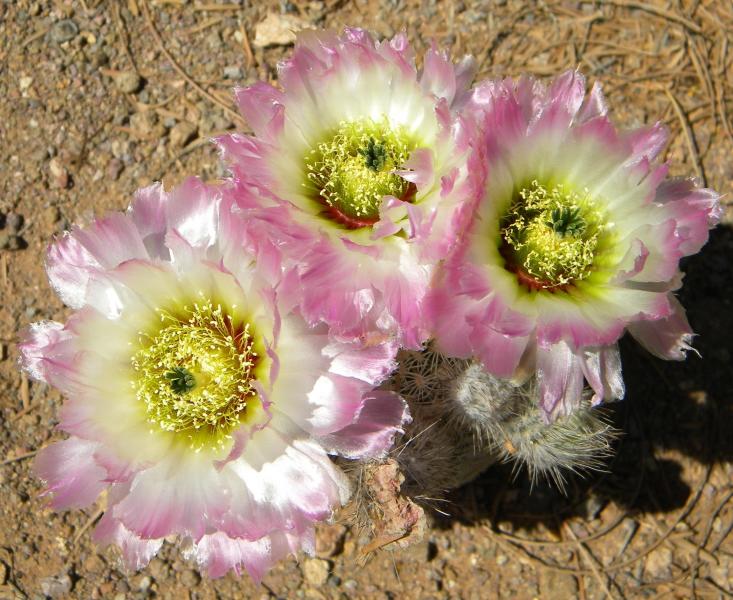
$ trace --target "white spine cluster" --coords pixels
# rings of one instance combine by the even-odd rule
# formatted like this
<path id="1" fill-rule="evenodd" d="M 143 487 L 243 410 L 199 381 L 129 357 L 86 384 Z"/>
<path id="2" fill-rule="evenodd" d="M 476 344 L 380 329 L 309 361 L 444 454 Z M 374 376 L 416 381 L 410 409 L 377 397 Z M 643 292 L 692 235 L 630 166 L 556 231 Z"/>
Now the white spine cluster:
<path id="1" fill-rule="evenodd" d="M 532 480 L 545 476 L 562 488 L 564 481 L 563 472 L 600 468 L 604 457 L 608 455 L 615 432 L 587 402 L 570 415 L 548 424 L 543 420 L 537 399 L 537 385 L 533 379 L 521 386 L 490 375 L 475 361 L 445 357 L 430 346 L 420 352 L 403 352 L 399 358 L 400 366 L 389 385 L 409 403 L 413 420 L 393 453 L 405 473 L 404 492 L 416 496 L 435 496 L 470 481 L 494 462 L 512 462 L 519 468 L 526 468 Z"/>

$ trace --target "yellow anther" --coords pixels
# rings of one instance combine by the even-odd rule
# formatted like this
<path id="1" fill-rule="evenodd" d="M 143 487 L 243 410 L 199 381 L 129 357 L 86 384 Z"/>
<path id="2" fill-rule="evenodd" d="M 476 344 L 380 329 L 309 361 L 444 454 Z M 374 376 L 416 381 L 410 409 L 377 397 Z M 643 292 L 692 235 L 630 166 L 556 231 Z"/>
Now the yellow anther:
<path id="1" fill-rule="evenodd" d="M 247 408 L 247 401 L 255 394 L 252 384 L 257 356 L 253 349 L 253 337 L 248 323 L 235 327 L 229 315 L 224 313 L 221 305 L 206 302 L 187 307 L 177 314 L 161 310 L 161 318 L 164 324 L 154 335 L 140 335 L 140 348 L 132 358 L 132 364 L 137 376 L 133 383 L 138 399 L 144 404 L 148 420 L 162 429 L 187 436 L 193 446 L 199 449 L 205 445 L 220 445 L 240 422 Z"/>
<path id="2" fill-rule="evenodd" d="M 605 217 L 597 208 L 588 190 L 576 191 L 559 184 L 545 186 L 535 180 L 519 190 L 508 211 L 501 221 L 501 230 L 505 252 L 510 268 L 535 281 L 535 287 L 548 288 L 568 285 L 586 278 L 592 271 L 598 245 L 604 231 Z"/>
<path id="3" fill-rule="evenodd" d="M 380 204 L 385 194 L 401 198 L 407 191 L 409 182 L 391 172 L 406 162 L 414 146 L 406 132 L 401 128 L 393 128 L 384 117 L 380 122 L 369 119 L 341 123 L 332 137 L 320 144 L 305 157 L 306 175 L 309 181 L 307 186 L 315 189 L 320 201 L 334 208 L 347 217 L 359 220 L 377 219 Z"/>

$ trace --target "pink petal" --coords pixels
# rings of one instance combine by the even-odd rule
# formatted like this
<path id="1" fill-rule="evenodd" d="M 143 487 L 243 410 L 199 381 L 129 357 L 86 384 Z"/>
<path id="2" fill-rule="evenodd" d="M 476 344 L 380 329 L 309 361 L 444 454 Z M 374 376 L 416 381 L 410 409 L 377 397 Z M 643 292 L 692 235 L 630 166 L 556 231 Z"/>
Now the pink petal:
<path id="1" fill-rule="evenodd" d="M 149 255 L 138 230 L 131 219 L 122 213 L 113 213 L 104 218 L 96 220 L 91 226 L 82 229 L 77 227 L 72 233 L 103 269 L 112 269 L 124 262 L 131 259 L 148 259 Z"/>
<path id="2" fill-rule="evenodd" d="M 120 548 L 125 566 L 132 571 L 137 571 L 144 568 L 157 553 L 162 545 L 164 539 L 144 539 L 128 529 L 118 520 L 112 516 L 112 512 L 108 510 L 100 520 L 95 529 L 93 535 L 94 541 L 101 546 L 114 545 Z"/>
<path id="3" fill-rule="evenodd" d="M 90 275 L 100 269 L 101 265 L 88 249 L 84 246 L 76 235 L 65 232 L 62 237 L 58 239 L 49 247 L 46 259 L 46 269 L 51 285 L 64 303 L 72 308 L 81 308 L 85 301 L 87 286 Z"/>
<path id="4" fill-rule="evenodd" d="M 54 386 L 66 392 L 74 391 L 75 385 L 79 378 L 78 357 L 73 338 L 67 327 L 52 321 L 44 321 L 31 324 L 28 328 L 21 332 L 18 347 L 20 354 L 19 364 L 34 378 Z"/>
<path id="5" fill-rule="evenodd" d="M 567 415 L 581 404 L 583 385 L 583 373 L 580 359 L 571 349 L 569 345 L 563 342 L 559 342 L 548 347 L 537 346 L 537 374 L 540 387 L 540 405 L 544 413 L 545 418 L 550 421 L 562 415 Z"/>
<path id="6" fill-rule="evenodd" d="M 383 199 L 379 209 L 379 221 L 372 226 L 371 240 L 378 240 L 395 234 L 400 231 L 404 226 L 400 223 L 407 213 L 408 203 L 400 200 L 392 196 L 385 196 Z"/>
<path id="7" fill-rule="evenodd" d="M 131 482 L 130 493 L 115 506 L 115 516 L 129 529 L 144 538 L 161 538 L 173 533 L 189 535 L 199 540 L 206 532 L 209 524 L 223 514 L 228 506 L 228 498 L 219 476 L 212 463 L 201 456 L 197 461 L 190 457 L 183 461 L 171 458 L 137 474 Z"/>
<path id="8" fill-rule="evenodd" d="M 592 401 L 593 405 L 612 400 L 623 399 L 625 392 L 625 385 L 623 380 L 620 354 L 617 344 L 615 344 L 597 349 L 590 349 L 583 352 L 582 368 L 586 379 L 595 392 Z"/>
<path id="9" fill-rule="evenodd" d="M 254 541 L 233 539 L 221 532 L 206 535 L 196 544 L 193 553 L 200 567 L 206 570 L 209 577 L 216 578 L 223 576 L 231 570 L 237 575 L 241 575 L 241 568 L 245 569 L 255 583 L 259 583 L 267 572 L 278 562 L 290 555 L 295 555 L 300 549 L 313 555 L 315 546 L 313 530 L 298 535 L 282 532 L 277 532 Z"/>
<path id="10" fill-rule="evenodd" d="M 284 97 L 283 93 L 272 86 L 261 80 L 246 88 L 235 88 L 235 100 L 240 111 L 256 136 L 266 139 L 273 139 L 279 132 L 279 127 L 272 128 L 273 122 L 282 111 Z"/>
<path id="11" fill-rule="evenodd" d="M 322 435 L 339 430 L 351 423 L 363 402 L 363 396 L 372 386 L 349 377 L 332 374 L 318 378 L 312 390 L 307 393 L 309 405 L 309 415 L 306 424 L 301 425 L 315 435 Z"/>
<path id="12" fill-rule="evenodd" d="M 632 235 L 641 240 L 648 253 L 641 270 L 630 279 L 635 281 L 654 282 L 662 282 L 671 280 L 679 268 L 679 260 L 684 255 L 681 249 L 682 239 L 677 233 L 677 222 L 672 217 L 661 223 L 642 225 L 635 230 Z"/>
<path id="13" fill-rule="evenodd" d="M 547 93 L 548 99 L 555 105 L 561 105 L 568 114 L 574 116 L 580 109 L 583 103 L 585 96 L 585 77 L 577 71 L 567 71 L 554 79 Z"/>
<path id="14" fill-rule="evenodd" d="M 387 276 L 382 283 L 382 290 L 385 302 L 390 314 L 398 323 L 401 342 L 404 347 L 418 350 L 428 337 L 424 316 L 422 310 L 423 301 L 428 289 L 432 272 L 428 266 L 416 265 L 408 270 L 409 279 L 402 274 L 394 276 Z"/>
<path id="15" fill-rule="evenodd" d="M 134 200 L 128 210 L 129 215 L 136 227 L 151 258 L 162 259 L 167 259 L 167 250 L 164 245 L 163 240 L 167 225 L 166 208 L 169 202 L 169 196 L 165 191 L 161 183 L 140 189 L 136 192 Z"/>
<path id="16" fill-rule="evenodd" d="M 93 456 L 99 444 L 73 437 L 66 440 L 55 443 L 41 450 L 36 457 L 33 466 L 36 475 L 46 482 L 47 488 L 45 494 L 54 494 L 50 504 L 57 510 L 69 508 L 84 508 L 95 502 L 99 495 L 107 486 L 106 480 L 107 476 L 106 470 L 97 464 Z"/>
<path id="17" fill-rule="evenodd" d="M 605 117 L 608 111 L 608 107 L 602 91 L 602 87 L 599 82 L 595 82 L 592 87 L 591 91 L 584 101 L 580 109 L 576 118 L 578 123 L 582 123 L 600 117 Z"/>
<path id="18" fill-rule="evenodd" d="M 434 172 L 433 155 L 433 150 L 426 148 L 418 148 L 411 153 L 409 158 L 402 168 L 393 172 L 406 180 L 415 184 L 420 189 L 431 186 L 435 176 Z"/>
<path id="19" fill-rule="evenodd" d="M 346 502 L 349 494 L 348 483 L 344 475 L 331 461 L 322 447 L 312 440 L 293 441 L 284 431 L 289 427 L 286 416 L 275 414 L 271 426 L 255 433 L 251 444 L 240 460 L 228 464 L 222 471 L 230 497 L 230 510 L 218 518 L 218 528 L 231 537 L 255 540 L 276 531 L 304 532 L 316 521 L 323 521 L 331 516 L 334 509 Z"/>
<path id="20" fill-rule="evenodd" d="M 470 87 L 478 68 L 477 60 L 469 55 L 465 55 L 455 67 L 456 91 L 456 95 L 453 103 L 453 107 L 459 110 L 469 101 L 470 95 Z"/>
<path id="21" fill-rule="evenodd" d="M 668 137 L 668 133 L 665 127 L 660 123 L 656 123 L 655 125 L 648 127 L 636 129 L 626 134 L 625 139 L 631 149 L 631 156 L 629 160 L 629 164 L 638 164 L 642 159 L 653 160 L 656 158 L 666 145 Z"/>
<path id="22" fill-rule="evenodd" d="M 617 284 L 620 284 L 634 277 L 642 271 L 649 255 L 649 251 L 641 240 L 637 238 L 632 240 L 628 250 L 618 266 L 618 273 L 613 282 Z"/>
<path id="23" fill-rule="evenodd" d="M 218 137 L 214 140 L 219 147 L 221 158 L 230 168 L 238 180 L 248 182 L 266 191 L 272 188 L 275 183 L 274 176 L 269 167 L 267 159 L 272 151 L 266 142 L 247 136 L 235 133 Z"/>
<path id="24" fill-rule="evenodd" d="M 218 238 L 219 205 L 220 195 L 216 188 L 206 185 L 198 179 L 192 177 L 187 179 L 172 193 L 173 199 L 166 205 L 166 216 L 169 229 L 174 230 L 192 246 L 206 249 L 215 244 Z"/>
<path id="25" fill-rule="evenodd" d="M 694 181 L 687 179 L 673 179 L 668 181 L 661 183 L 657 189 L 655 201 L 663 204 L 666 212 L 675 218 L 677 225 L 676 233 L 681 239 L 680 250 L 686 255 L 694 254 L 699 251 L 708 238 L 708 230 L 717 224 L 722 214 L 722 208 L 720 204 L 720 194 L 710 189 L 696 187 Z"/>
<path id="26" fill-rule="evenodd" d="M 471 345 L 476 356 L 480 359 L 487 371 L 499 377 L 510 378 L 514 376 L 527 347 L 529 340 L 527 336 L 522 337 L 503 334 L 494 330 L 489 326 L 477 327 L 475 323 L 470 335 Z"/>
<path id="27" fill-rule="evenodd" d="M 466 300 L 449 294 L 440 288 L 434 288 L 427 298 L 425 311 L 436 346 L 441 353 L 452 356 L 463 358 L 470 357 L 473 351 L 469 338 L 470 327 L 466 321 L 464 311 L 473 305 Z"/>
<path id="28" fill-rule="evenodd" d="M 694 350 L 690 344 L 694 335 L 685 314 L 685 310 L 673 294 L 669 294 L 668 299 L 673 311 L 668 317 L 655 320 L 642 320 L 629 324 L 628 329 L 635 339 L 651 353 L 661 358 L 671 360 L 685 360 L 687 350 Z"/>
<path id="29" fill-rule="evenodd" d="M 453 65 L 445 54 L 437 50 L 434 44 L 426 53 L 424 59 L 424 66 L 420 82 L 423 90 L 434 95 L 438 98 L 445 98 L 449 104 L 453 102 L 457 90 L 456 77 Z"/>
<path id="30" fill-rule="evenodd" d="M 366 395 L 353 423 L 334 433 L 322 437 L 318 440 L 329 452 L 336 453 L 351 459 L 380 458 L 391 448 L 396 434 L 402 432 L 402 425 L 409 422 L 409 409 L 403 399 L 397 393 L 375 390 Z"/>
<path id="31" fill-rule="evenodd" d="M 370 384 L 377 385 L 386 379 L 396 367 L 395 359 L 399 346 L 394 339 L 380 343 L 368 345 L 358 343 L 333 343 L 324 349 L 325 354 L 332 357 L 329 372 L 346 377 L 357 378 Z"/>
<path id="32" fill-rule="evenodd" d="M 578 71 L 567 71 L 554 80 L 544 96 L 544 105 L 536 114 L 538 119 L 531 126 L 533 132 L 542 130 L 567 128 L 571 124 L 582 104 L 585 94 L 585 79 Z"/>

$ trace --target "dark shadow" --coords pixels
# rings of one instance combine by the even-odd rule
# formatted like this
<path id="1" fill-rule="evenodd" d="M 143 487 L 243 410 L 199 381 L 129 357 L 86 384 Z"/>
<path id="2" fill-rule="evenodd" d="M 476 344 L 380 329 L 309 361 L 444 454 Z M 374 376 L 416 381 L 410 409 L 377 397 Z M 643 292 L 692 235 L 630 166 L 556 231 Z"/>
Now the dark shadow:
<path id="1" fill-rule="evenodd" d="M 614 446 L 614 454 L 606 462 L 606 471 L 568 475 L 564 493 L 551 482 L 538 481 L 533 486 L 525 471 L 516 472 L 511 465 L 495 465 L 473 482 L 452 493 L 440 508 L 449 515 L 436 515 L 436 525 L 449 527 L 453 520 L 471 522 L 487 519 L 494 525 L 502 521 L 529 529 L 540 523 L 552 529 L 559 528 L 566 519 L 579 516 L 591 520 L 611 501 L 631 514 L 668 512 L 685 506 L 694 491 L 681 479 L 682 468 L 674 459 L 675 451 L 708 466 L 733 459 L 733 403 L 731 382 L 733 347 L 733 230 L 721 227 L 712 232 L 708 243 L 699 254 L 683 261 L 682 268 L 687 273 L 679 297 L 697 334 L 693 345 L 701 355 L 690 352 L 685 362 L 667 362 L 650 355 L 628 335 L 620 343 L 627 391 L 626 399 L 605 409 L 609 420 L 621 433 Z"/>

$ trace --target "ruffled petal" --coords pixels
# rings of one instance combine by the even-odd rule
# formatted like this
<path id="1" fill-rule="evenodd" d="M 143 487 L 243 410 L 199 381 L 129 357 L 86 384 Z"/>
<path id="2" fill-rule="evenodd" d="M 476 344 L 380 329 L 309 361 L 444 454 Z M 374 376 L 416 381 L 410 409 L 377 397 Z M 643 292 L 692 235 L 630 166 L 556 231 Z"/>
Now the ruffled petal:
<path id="1" fill-rule="evenodd" d="M 687 179 L 673 179 L 661 183 L 656 191 L 655 201 L 660 203 L 664 206 L 665 212 L 674 218 L 676 223 L 676 234 L 680 239 L 679 248 L 684 255 L 689 255 L 698 252 L 708 239 L 708 230 L 719 222 L 722 214 L 722 208 L 720 204 L 720 194 L 710 189 L 696 187 L 694 181 Z"/>
<path id="2" fill-rule="evenodd" d="M 58 239 L 49 247 L 46 258 L 46 270 L 51 285 L 64 303 L 71 308 L 78 309 L 84 305 L 89 277 L 101 268 L 100 263 L 75 235 L 65 232 L 62 237 Z"/>
<path id="3" fill-rule="evenodd" d="M 619 347 L 615 344 L 598 349 L 589 349 L 584 351 L 582 365 L 585 378 L 594 391 L 592 402 L 594 405 L 607 401 L 623 399 L 625 392 L 625 386 L 622 375 L 621 361 Z"/>
<path id="4" fill-rule="evenodd" d="M 19 363 L 33 378 L 57 387 L 67 393 L 74 391 L 79 380 L 79 358 L 74 338 L 68 327 L 52 321 L 45 321 L 30 324 L 21 334 L 18 348 L 20 352 Z"/>
<path id="5" fill-rule="evenodd" d="M 106 487 L 107 472 L 96 462 L 94 456 L 99 444 L 73 437 L 66 440 L 52 444 L 39 452 L 34 461 L 34 470 L 37 476 L 46 482 L 47 489 L 45 494 L 52 494 L 51 506 L 57 510 L 72 508 L 83 508 L 92 504 Z"/>
<path id="6" fill-rule="evenodd" d="M 537 350 L 537 373 L 540 389 L 540 405 L 548 422 L 560 416 L 569 414 L 580 405 L 582 399 L 583 383 L 583 374 L 581 360 L 571 349 L 569 345 L 563 342 L 559 342 L 546 348 L 539 346 Z"/>
<path id="7" fill-rule="evenodd" d="M 673 311 L 668 317 L 655 320 L 643 320 L 632 323 L 628 326 L 629 331 L 639 343 L 654 355 L 667 360 L 684 360 L 688 350 L 696 351 L 690 344 L 694 336 L 693 332 L 686 317 L 684 309 L 673 294 L 669 294 L 668 299 Z"/>
<path id="8" fill-rule="evenodd" d="M 126 528 L 146 539 L 161 538 L 173 533 L 190 536 L 199 540 L 206 532 L 212 522 L 216 522 L 228 510 L 228 493 L 208 456 L 173 456 L 137 474 L 131 482 L 129 493 L 115 506 L 114 515 Z"/>
<path id="9" fill-rule="evenodd" d="M 114 545 L 120 548 L 125 567 L 132 571 L 143 569 L 158 552 L 163 544 L 163 539 L 144 539 L 127 528 L 118 520 L 113 517 L 109 510 L 101 518 L 94 531 L 93 538 L 96 543 L 102 546 Z"/>
<path id="10" fill-rule="evenodd" d="M 266 573 L 274 564 L 290 555 L 295 555 L 301 550 L 309 554 L 314 554 L 314 534 L 312 530 L 299 534 L 277 532 L 253 541 L 231 538 L 221 532 L 206 535 L 194 546 L 190 553 L 196 560 L 200 568 L 206 571 L 209 577 L 216 578 L 223 576 L 231 571 L 240 576 L 242 568 L 248 573 L 255 583 L 259 584 Z"/>
<path id="11" fill-rule="evenodd" d="M 332 434 L 320 437 L 320 442 L 329 452 L 353 459 L 374 458 L 383 457 L 393 444 L 395 435 L 402 432 L 402 426 L 410 421 L 408 406 L 397 393 L 375 390 L 364 396 L 360 409 L 351 424 Z"/>
<path id="12" fill-rule="evenodd" d="M 135 259 L 149 259 L 148 253 L 139 231 L 131 219 L 122 213 L 112 213 L 106 217 L 95 221 L 91 226 L 83 229 L 77 228 L 72 231 L 71 235 L 76 237 L 80 243 L 99 264 L 102 269 L 111 269 L 128 260 Z"/>
<path id="13" fill-rule="evenodd" d="M 256 136 L 265 139 L 272 139 L 278 134 L 282 125 L 282 109 L 284 98 L 283 92 L 266 83 L 260 81 L 246 88 L 235 88 L 235 100 L 239 109 Z"/>

